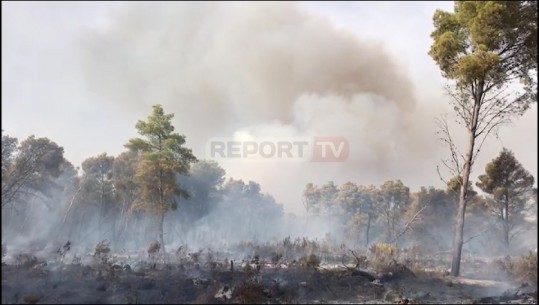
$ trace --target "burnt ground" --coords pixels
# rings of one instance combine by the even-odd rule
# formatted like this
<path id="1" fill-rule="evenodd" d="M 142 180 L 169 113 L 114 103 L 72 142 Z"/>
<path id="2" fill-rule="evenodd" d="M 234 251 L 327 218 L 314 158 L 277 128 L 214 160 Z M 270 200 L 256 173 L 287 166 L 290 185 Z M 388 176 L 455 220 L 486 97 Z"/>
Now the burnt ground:
<path id="1" fill-rule="evenodd" d="M 62 304 L 103 303 L 147 303 L 193 303 L 197 304 L 214 303 L 228 304 L 233 303 L 416 303 L 534 303 L 537 298 L 537 287 L 525 286 L 494 279 L 480 279 L 486 275 L 478 271 L 482 265 L 475 262 L 463 264 L 462 270 L 470 270 L 458 278 L 427 272 L 413 272 L 404 267 L 385 274 L 379 274 L 341 266 L 324 266 L 314 267 L 285 264 L 274 265 L 268 262 L 238 265 L 231 272 L 229 264 L 221 263 L 199 265 L 195 263 L 145 264 L 135 266 L 106 263 L 82 264 L 64 263 L 57 261 L 47 262 L 33 261 L 24 263 L 2 264 L 2 304 L 27 303 L 58 303 Z"/>

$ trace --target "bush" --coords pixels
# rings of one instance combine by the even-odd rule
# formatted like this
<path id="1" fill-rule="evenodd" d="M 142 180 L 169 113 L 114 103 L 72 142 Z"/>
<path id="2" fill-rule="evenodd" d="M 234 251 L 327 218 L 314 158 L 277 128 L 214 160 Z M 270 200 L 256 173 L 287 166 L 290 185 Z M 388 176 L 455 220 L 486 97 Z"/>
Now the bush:
<path id="1" fill-rule="evenodd" d="M 386 271 L 387 267 L 396 264 L 399 256 L 399 249 L 394 245 L 386 243 L 377 243 L 372 245 L 369 249 L 371 255 L 370 264 L 376 271 L 380 271 L 382 272 Z"/>
<path id="2" fill-rule="evenodd" d="M 148 246 L 148 250 L 147 251 L 149 256 L 153 256 L 159 252 L 161 247 L 160 243 L 158 241 L 154 241 Z"/>
<path id="3" fill-rule="evenodd" d="M 299 265 L 302 267 L 311 268 L 315 268 L 319 267 L 320 263 L 320 260 L 315 254 L 311 254 L 307 256 L 302 256 L 299 260 Z"/>
<path id="4" fill-rule="evenodd" d="M 502 271 L 514 281 L 523 282 L 533 282 L 536 286 L 538 282 L 537 261 L 537 252 L 531 250 L 530 252 L 519 257 L 514 259 L 507 257 L 505 259 L 496 261 L 497 266 Z"/>
<path id="5" fill-rule="evenodd" d="M 277 264 L 280 263 L 283 257 L 283 255 L 279 253 L 273 252 L 271 256 L 271 260 L 273 264 Z"/>

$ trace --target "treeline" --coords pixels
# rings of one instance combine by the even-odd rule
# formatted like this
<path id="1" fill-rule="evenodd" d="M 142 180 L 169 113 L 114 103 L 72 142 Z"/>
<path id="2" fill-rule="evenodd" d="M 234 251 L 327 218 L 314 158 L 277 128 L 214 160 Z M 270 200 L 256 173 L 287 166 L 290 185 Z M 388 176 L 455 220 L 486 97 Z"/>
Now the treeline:
<path id="1" fill-rule="evenodd" d="M 18 139 L 2 133 L 2 241 L 9 243 L 24 243 L 37 240 L 69 240 L 75 244 L 82 244 L 92 247 L 101 240 L 108 239 L 116 249 L 145 247 L 150 242 L 157 240 L 163 244 L 204 241 L 213 238 L 235 240 L 251 238 L 270 238 L 272 233 L 268 228 L 277 226 L 283 215 L 283 208 L 270 195 L 262 193 L 259 183 L 232 179 L 225 180 L 225 171 L 215 162 L 196 159 L 183 145 L 184 137 L 174 133 L 170 121 L 173 116 L 164 114 L 161 106 L 157 105 L 147 121 L 139 121 L 136 126 L 143 138 L 132 139 L 125 145 L 128 150 L 117 156 L 110 156 L 105 153 L 84 160 L 79 170 L 63 157 L 63 148 L 49 139 L 31 136 L 19 143 Z"/>
<path id="2" fill-rule="evenodd" d="M 419 245 L 423 248 L 435 251 L 447 251 L 452 247 L 458 198 L 461 182 L 457 176 L 448 181 L 445 189 L 421 187 L 419 191 L 413 192 L 399 180 L 387 181 L 380 186 L 364 185 L 348 182 L 339 186 L 331 182 L 318 186 L 311 183 L 307 184 L 303 192 L 303 203 L 310 223 L 329 221 L 334 229 L 332 236 L 341 236 L 344 242 L 357 246 L 366 246 L 375 241 L 398 244 L 402 246 Z M 536 241 L 530 236 L 536 236 L 537 224 L 537 189 L 533 188 L 534 177 L 526 171 L 510 151 L 505 149 L 487 165 L 484 172 L 475 184 L 477 191 L 470 184 L 467 199 L 468 205 L 465 230 L 465 246 L 482 253 L 505 253 L 511 249 L 517 251 L 531 246 Z M 482 196 L 477 192 L 482 190 Z"/>
<path id="3" fill-rule="evenodd" d="M 302 199 L 306 212 L 306 218 L 285 217 L 282 207 L 271 195 L 262 193 L 259 183 L 225 178 L 225 170 L 213 161 L 199 160 L 184 146 L 185 138 L 175 132 L 171 122 L 173 115 L 164 113 L 161 105 L 156 105 L 147 120 L 136 123 L 141 138 L 130 139 L 125 146 L 127 150 L 117 156 L 103 154 L 87 158 L 78 169 L 63 157 L 63 148 L 49 139 L 31 136 L 19 143 L 18 139 L 2 133 L 2 243 L 24 243 L 37 240 L 66 240 L 91 247 L 107 238 L 115 249 L 144 247 L 153 241 L 174 246 L 185 244 L 205 246 L 244 241 L 264 241 L 289 235 L 322 238 L 354 247 L 362 247 L 380 241 L 404 246 L 415 244 L 437 251 L 451 249 L 460 184 L 460 178 L 451 179 L 444 190 L 426 186 L 413 193 L 401 180 L 388 181 L 379 186 L 357 184 L 351 181 L 337 186 L 332 181 L 320 186 L 309 183 L 304 189 Z M 533 188 L 535 178 L 523 168 L 511 151 L 504 149 L 485 169 L 475 185 L 480 194 L 470 184 L 467 199 L 465 243 L 487 251 L 505 251 L 517 245 L 524 247 L 536 241 L 526 240 L 524 232 L 536 233 L 537 218 L 531 217 L 537 212 L 537 189 Z"/>
<path id="4" fill-rule="evenodd" d="M 2 241 L 10 243 L 31 239 L 66 239 L 76 243 L 94 245 L 105 238 L 118 247 L 130 246 L 141 247 L 156 239 L 155 214 L 141 208 L 141 203 L 136 200 L 138 186 L 135 178 L 139 157 L 135 151 L 126 151 L 115 157 L 104 154 L 88 158 L 83 162 L 79 172 L 63 155 L 63 149 L 50 139 L 31 136 L 17 145 L 18 139 L 2 134 Z M 259 183 L 251 181 L 247 183 L 231 178 L 225 181 L 225 171 L 214 161 L 201 160 L 193 164 L 186 175 L 178 175 L 177 182 L 185 192 L 187 199 L 177 195 L 167 220 L 168 243 L 177 238 L 185 240 L 188 234 L 194 235 L 194 239 L 222 238 L 243 239 L 259 237 L 265 238 L 269 227 L 282 218 L 283 209 L 270 195 L 262 193 Z"/>

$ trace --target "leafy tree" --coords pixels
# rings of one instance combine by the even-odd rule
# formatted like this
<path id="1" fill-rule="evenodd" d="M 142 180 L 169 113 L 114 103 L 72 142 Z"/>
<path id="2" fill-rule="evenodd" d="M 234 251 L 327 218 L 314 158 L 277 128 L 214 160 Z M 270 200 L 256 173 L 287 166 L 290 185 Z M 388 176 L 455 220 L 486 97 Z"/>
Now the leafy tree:
<path id="1" fill-rule="evenodd" d="M 342 217 L 344 212 L 342 208 L 337 199 L 339 192 L 338 188 L 333 181 L 329 181 L 323 185 L 319 188 L 320 200 L 319 204 L 322 212 L 325 216 L 332 218 Z"/>
<path id="2" fill-rule="evenodd" d="M 85 215 L 74 215 L 73 211 L 76 200 L 79 198 L 81 188 L 80 185 L 80 178 L 78 174 L 78 166 L 76 169 L 67 159 L 62 165 L 62 174 L 57 180 L 58 184 L 64 188 L 57 198 L 51 199 L 61 203 L 62 208 L 62 219 L 60 225 L 61 232 L 69 240 L 73 240 L 75 228 L 76 224 L 81 224 L 81 220 Z"/>
<path id="3" fill-rule="evenodd" d="M 7 136 L 3 137 L 2 150 L 7 152 L 6 160 L 3 155 L 2 174 L 2 207 L 21 199 L 41 195 L 50 196 L 51 187 L 54 185 L 54 179 L 58 177 L 61 173 L 61 165 L 64 161 L 63 154 L 63 148 L 46 138 L 36 138 L 32 134 L 18 146 L 13 159 L 14 147 L 16 140 Z"/>
<path id="4" fill-rule="evenodd" d="M 365 246 L 368 246 L 370 241 L 370 232 L 371 226 L 374 220 L 376 220 L 376 213 L 375 209 L 374 209 L 378 194 L 378 190 L 375 185 L 364 186 L 360 185 L 358 189 L 360 193 L 360 213 L 367 214 L 367 219 L 365 235 Z"/>
<path id="5" fill-rule="evenodd" d="M 502 124 L 508 123 L 513 116 L 522 114 L 536 98 L 537 59 L 537 1 L 456 1 L 454 13 L 437 10 L 433 17 L 435 29 L 431 35 L 434 40 L 429 53 L 441 69 L 443 76 L 452 81 L 452 86 L 449 90 L 454 108 L 460 123 L 467 129 L 468 139 L 464 154 L 459 153 L 457 147 L 451 138 L 446 122 L 441 124 L 444 139 L 450 148 L 454 175 L 462 176 L 455 234 L 451 274 L 455 276 L 459 274 L 463 237 L 463 233 L 469 177 L 474 161 L 485 139 Z M 517 96 L 506 95 L 505 90 L 516 79 L 522 80 L 523 90 L 511 92 Z"/>
<path id="6" fill-rule="evenodd" d="M 374 214 L 373 205 L 375 199 L 378 194 L 378 190 L 374 185 L 368 186 L 358 185 L 352 182 L 348 182 L 340 186 L 337 197 L 337 201 L 343 205 L 350 218 L 348 221 L 354 230 L 358 230 L 365 225 L 365 244 L 369 245 L 369 235 Z"/>
<path id="7" fill-rule="evenodd" d="M 112 211 L 114 200 L 113 185 L 112 178 L 114 157 L 104 153 L 94 157 L 90 157 L 83 161 L 82 166 L 83 173 L 82 175 L 80 184 L 81 188 L 81 196 L 86 204 L 97 205 L 98 223 L 99 238 L 102 239 L 102 228 L 105 215 Z"/>
<path id="8" fill-rule="evenodd" d="M 17 147 L 17 142 L 18 142 L 17 138 L 11 137 L 7 135 L 2 134 L 2 142 L 1 140 L 2 147 L 1 151 L 2 161 L 2 180 L 7 179 L 7 176 L 11 168 Z M 2 132 L 3 134 L 3 129 Z"/>
<path id="9" fill-rule="evenodd" d="M 142 152 L 141 159 L 138 165 L 135 178 L 138 185 L 138 208 L 154 213 L 159 217 L 159 238 L 164 255 L 165 249 L 163 227 L 166 212 L 173 208 L 175 195 L 189 196 L 176 182 L 176 174 L 187 174 L 191 163 L 197 160 L 190 149 L 183 147 L 185 143 L 185 137 L 175 132 L 171 122 L 174 114 L 165 114 L 161 105 L 153 105 L 153 112 L 146 121 L 138 121 L 136 127 L 138 131 L 144 138 L 132 138 L 125 147 Z"/>
<path id="10" fill-rule="evenodd" d="M 487 201 L 487 204 L 493 214 L 500 219 L 502 227 L 504 245 L 508 248 L 512 237 L 512 231 L 524 222 L 524 214 L 522 213 L 526 207 L 526 203 L 533 191 L 534 177 L 526 170 L 523 167 L 514 156 L 512 152 L 504 148 L 499 156 L 486 165 L 485 170 L 485 174 L 479 176 L 479 180 L 476 184 L 479 188 L 491 196 L 491 200 Z"/>
<path id="11" fill-rule="evenodd" d="M 217 205 L 217 209 L 212 218 L 212 227 L 219 228 L 219 234 L 229 240 L 233 238 L 240 240 L 248 238 L 255 240 L 264 236 L 268 237 L 269 229 L 278 227 L 279 222 L 283 215 L 282 206 L 277 203 L 272 196 L 262 193 L 259 183 L 251 181 L 246 183 L 242 180 L 237 180 L 230 178 L 224 184 L 222 190 L 222 201 Z"/>
<path id="12" fill-rule="evenodd" d="M 447 232 L 453 229 L 454 225 L 454 218 L 442 217 L 444 215 L 454 215 L 456 212 L 455 198 L 456 198 L 455 192 L 450 189 L 445 190 L 432 187 L 421 187 L 419 191 L 411 194 L 411 207 L 407 213 L 406 217 L 409 218 L 423 208 L 421 220 L 414 225 L 412 239 L 421 244 L 426 250 L 446 250 L 451 244 L 445 244 Z"/>
<path id="13" fill-rule="evenodd" d="M 385 223 L 386 235 L 386 240 L 389 242 L 393 242 L 394 237 L 396 237 L 396 231 L 402 216 L 408 207 L 410 196 L 409 188 L 404 185 L 399 179 L 395 181 L 387 181 L 381 185 L 378 194 L 375 208 L 379 215 L 379 220 Z"/>
<path id="14" fill-rule="evenodd" d="M 321 194 L 318 187 L 312 183 L 308 183 L 305 188 L 303 192 L 302 199 L 306 212 L 307 220 L 311 214 L 315 215 L 319 213 L 320 209 Z"/>
<path id="15" fill-rule="evenodd" d="M 127 233 L 127 227 L 131 209 L 133 206 L 137 193 L 137 183 L 135 182 L 135 178 L 139 157 L 137 152 L 133 150 L 130 150 L 122 153 L 114 159 L 112 169 L 113 186 L 115 191 L 116 200 L 119 204 L 119 221 L 116 227 L 114 239 L 115 245 L 121 237 L 125 237 L 125 233 Z"/>
<path id="16" fill-rule="evenodd" d="M 336 198 L 337 201 L 344 206 L 348 214 L 354 214 L 359 212 L 360 208 L 360 195 L 358 185 L 352 182 L 346 182 L 340 186 Z"/>
<path id="17" fill-rule="evenodd" d="M 187 227 L 204 216 L 209 214 L 216 206 L 216 204 L 222 200 L 222 195 L 221 191 L 224 182 L 225 170 L 219 166 L 217 162 L 210 160 L 201 160 L 191 165 L 189 176 L 178 176 L 178 181 L 190 195 L 188 199 L 179 203 L 179 210 L 182 212 L 178 216 L 183 232 L 187 231 Z"/>

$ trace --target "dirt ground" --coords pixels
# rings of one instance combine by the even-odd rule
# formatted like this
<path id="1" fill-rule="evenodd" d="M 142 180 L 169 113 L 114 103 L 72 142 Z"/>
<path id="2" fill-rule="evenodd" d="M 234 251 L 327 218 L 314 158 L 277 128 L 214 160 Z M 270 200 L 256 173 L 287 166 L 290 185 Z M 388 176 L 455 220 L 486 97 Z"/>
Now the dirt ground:
<path id="1" fill-rule="evenodd" d="M 200 264 L 175 262 L 167 264 L 147 262 L 139 264 L 106 263 L 98 264 L 64 263 L 60 261 L 47 261 L 31 260 L 27 262 L 2 263 L 2 304 L 70 303 L 79 304 L 87 303 L 102 304 L 129 303 L 193 303 L 198 304 L 215 303 L 219 304 L 242 303 L 291 303 L 302 304 L 337 303 L 360 304 L 364 303 L 437 304 L 443 303 L 448 304 L 537 303 L 537 287 L 526 286 L 494 279 L 483 279 L 476 263 L 463 263 L 462 270 L 469 270 L 457 278 L 441 274 L 427 273 L 416 274 L 406 268 L 385 274 L 376 274 L 355 268 L 348 268 L 321 264 L 317 267 L 301 266 L 290 264 L 274 264 L 262 261 L 237 263 L 232 271 L 229 263 Z"/>

